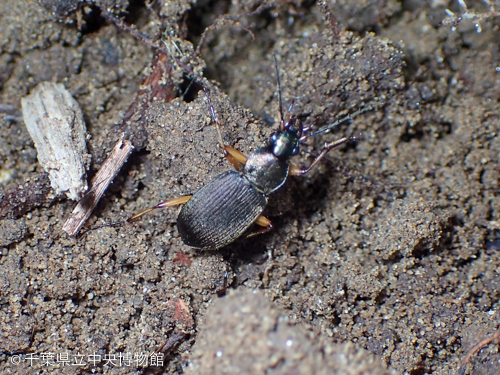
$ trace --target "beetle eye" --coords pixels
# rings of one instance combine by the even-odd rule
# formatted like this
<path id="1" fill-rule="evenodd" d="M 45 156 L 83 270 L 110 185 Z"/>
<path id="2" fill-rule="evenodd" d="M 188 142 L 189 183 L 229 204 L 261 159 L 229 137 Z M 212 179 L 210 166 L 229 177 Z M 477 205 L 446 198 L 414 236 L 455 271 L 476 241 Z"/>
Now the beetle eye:
<path id="1" fill-rule="evenodd" d="M 296 147 L 292 150 L 292 156 L 297 155 L 299 153 L 300 149 L 300 147 L 298 146 Z"/>
<path id="2" fill-rule="evenodd" d="M 275 143 L 276 142 L 278 138 L 278 134 L 276 133 L 272 133 L 270 137 L 270 141 L 273 143 Z"/>

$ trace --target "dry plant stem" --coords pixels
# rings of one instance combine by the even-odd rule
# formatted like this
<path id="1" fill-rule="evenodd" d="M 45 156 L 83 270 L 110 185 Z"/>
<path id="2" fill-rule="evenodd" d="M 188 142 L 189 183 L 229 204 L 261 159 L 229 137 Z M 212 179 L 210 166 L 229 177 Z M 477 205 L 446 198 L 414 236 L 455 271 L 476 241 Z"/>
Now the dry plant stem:
<path id="1" fill-rule="evenodd" d="M 488 337 L 487 337 L 471 348 L 465 357 L 460 363 L 460 365 L 458 371 L 458 375 L 462 375 L 464 374 L 466 369 L 466 365 L 470 362 L 471 358 L 475 355 L 482 349 L 496 339 L 500 337 L 500 329 L 498 329 L 494 334 Z"/>
<path id="2" fill-rule="evenodd" d="M 456 13 L 452 12 L 450 9 L 446 9 L 447 16 L 442 21 L 442 25 L 456 27 L 464 20 L 468 20 L 474 23 L 477 31 L 479 34 L 482 30 L 481 27 L 481 23 L 486 21 L 486 20 L 495 18 L 500 16 L 500 12 L 496 11 L 494 4 L 488 0 L 482 1 L 488 6 L 489 10 L 481 13 L 477 13 L 473 10 L 468 9 L 467 4 L 464 0 L 458 0 L 458 4 L 460 11 Z"/>
<path id="3" fill-rule="evenodd" d="M 244 26 L 236 19 L 231 16 L 224 15 L 218 17 L 211 25 L 206 28 L 202 34 L 200 40 L 196 49 L 195 54 L 199 56 L 201 53 L 201 49 L 205 41 L 206 36 L 209 31 L 213 30 L 217 30 L 228 25 L 241 27 L 244 30 L 249 33 L 253 40 L 255 40 L 255 37 L 252 31 L 248 28 Z"/>
<path id="4" fill-rule="evenodd" d="M 169 337 L 166 342 L 161 345 L 156 351 L 156 353 L 163 353 L 165 356 L 168 355 L 175 346 L 178 343 L 187 335 L 183 333 L 176 333 Z"/>
<path id="5" fill-rule="evenodd" d="M 130 141 L 124 139 L 125 135 L 123 133 L 122 136 L 113 149 L 111 153 L 92 180 L 89 192 L 81 199 L 64 225 L 63 230 L 67 233 L 72 236 L 76 235 L 90 215 L 107 188 L 123 165 L 132 151 L 133 147 Z"/>
<path id="6" fill-rule="evenodd" d="M 163 354 L 163 358 L 169 355 L 172 350 L 187 336 L 183 333 L 177 333 L 172 335 L 154 352 L 158 354 Z M 164 372 L 162 367 L 148 367 L 143 370 L 142 375 L 156 375 L 163 374 Z"/>
<path id="7" fill-rule="evenodd" d="M 167 53 L 167 51 L 160 48 L 160 40 L 158 37 L 155 41 L 135 28 L 127 24 L 121 19 L 117 18 L 112 15 L 105 9 L 101 9 L 101 16 L 113 23 L 120 28 L 128 32 L 137 39 L 143 43 L 155 49 L 164 52 L 162 53 Z M 155 15 L 155 12 L 151 12 L 151 14 Z"/>
<path id="8" fill-rule="evenodd" d="M 325 16 L 325 17 L 330 24 L 331 27 L 336 37 L 338 37 L 340 30 L 339 26 L 337 21 L 331 12 L 329 7 L 325 0 L 320 0 L 316 3 L 323 9 Z"/>

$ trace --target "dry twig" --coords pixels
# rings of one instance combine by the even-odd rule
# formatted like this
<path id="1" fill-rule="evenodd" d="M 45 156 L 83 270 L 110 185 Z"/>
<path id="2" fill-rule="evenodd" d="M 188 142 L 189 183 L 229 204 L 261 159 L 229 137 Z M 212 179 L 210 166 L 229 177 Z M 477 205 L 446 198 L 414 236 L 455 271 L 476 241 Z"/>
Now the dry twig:
<path id="1" fill-rule="evenodd" d="M 133 149 L 131 142 L 124 139 L 124 133 L 116 144 L 111 153 L 92 180 L 89 192 L 81 199 L 63 226 L 63 230 L 70 235 L 76 235 L 90 215 L 107 188 L 128 158 Z"/>

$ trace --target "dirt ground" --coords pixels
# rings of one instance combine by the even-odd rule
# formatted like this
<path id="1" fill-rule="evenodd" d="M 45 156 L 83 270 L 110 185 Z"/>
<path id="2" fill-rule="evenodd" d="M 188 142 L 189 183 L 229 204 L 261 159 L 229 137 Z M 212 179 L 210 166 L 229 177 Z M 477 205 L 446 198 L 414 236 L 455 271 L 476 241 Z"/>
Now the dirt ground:
<path id="1" fill-rule="evenodd" d="M 487 343 L 478 353 L 469 350 L 499 330 L 500 258 L 500 117 L 500 9 L 488 9 L 488 3 L 467 1 L 467 13 L 454 2 L 440 1 L 286 1 L 119 1 L 34 0 L 0 2 L 0 374 L 56 373 L 155 374 L 498 374 L 500 370 L 498 340 Z M 76 203 L 53 193 L 21 115 L 20 99 L 42 81 L 62 82 L 82 107 L 89 135 L 88 148 L 93 160 L 87 176 L 94 176 L 122 132 L 124 116 L 140 91 L 158 53 L 165 54 L 171 93 L 167 101 L 159 97 L 135 108 L 126 132 L 136 148 L 92 214 L 88 226 L 120 220 L 169 198 L 191 194 L 231 166 L 222 156 L 202 84 L 208 88 L 226 143 L 248 154 L 265 143 L 280 121 L 274 56 L 278 59 L 286 118 L 293 115 L 315 130 L 366 106 L 374 107 L 350 122 L 306 140 L 304 150 L 293 162 L 307 166 L 325 142 L 350 134 L 361 138 L 332 151 L 321 165 L 306 176 L 289 178 L 286 187 L 272 197 L 266 213 L 276 228 L 268 234 L 239 240 L 219 251 L 198 251 L 183 244 L 176 229 L 177 208 L 151 213 L 135 224 L 97 229 L 75 239 L 61 230 Z M 154 40 L 163 39 L 158 49 L 108 21 L 105 9 Z M 149 360 L 148 365 L 136 360 L 141 355 Z"/>

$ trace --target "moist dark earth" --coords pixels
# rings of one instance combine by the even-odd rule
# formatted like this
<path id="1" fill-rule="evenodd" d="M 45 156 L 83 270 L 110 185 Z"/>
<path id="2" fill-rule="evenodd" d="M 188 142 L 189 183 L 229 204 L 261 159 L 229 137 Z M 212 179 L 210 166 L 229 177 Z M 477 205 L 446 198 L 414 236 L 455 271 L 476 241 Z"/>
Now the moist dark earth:
<path id="1" fill-rule="evenodd" d="M 500 374 L 498 339 L 485 344 L 479 352 L 470 349 L 499 330 L 500 252 L 500 118 L 500 17 L 494 3 L 466 1 L 467 11 L 452 1 L 231 1 L 91 1 L 47 0 L 0 2 L 0 21 L 0 372 L 4 374 L 59 373 L 148 374 L 458 374 Z M 150 73 L 157 53 L 165 53 L 172 94 L 168 101 L 157 97 L 134 111 L 140 121 L 130 123 L 136 148 L 95 209 L 87 226 L 121 220 L 164 200 L 192 193 L 232 166 L 224 159 L 202 87 L 208 88 L 226 143 L 246 154 L 263 145 L 280 123 L 275 56 L 279 66 L 285 118 L 298 117 L 306 127 L 322 128 L 363 107 L 371 109 L 328 132 L 307 139 L 294 164 L 308 166 L 326 142 L 352 135 L 359 139 L 331 151 L 319 166 L 304 177 L 290 177 L 285 187 L 271 199 L 265 214 L 275 224 L 272 232 L 238 241 L 218 251 L 199 251 L 184 245 L 176 229 L 177 207 L 157 211 L 124 226 L 100 228 L 78 237 L 69 237 L 61 228 L 77 203 L 53 192 L 22 118 L 20 100 L 42 81 L 62 82 L 82 107 L 88 131 L 88 149 L 93 158 L 87 177 L 93 177 L 122 133 L 122 121 Z M 157 352 L 163 355 L 163 364 L 128 361 L 126 354 L 153 356 Z M 110 22 L 109 13 L 149 38 L 140 40 L 129 31 Z"/>

